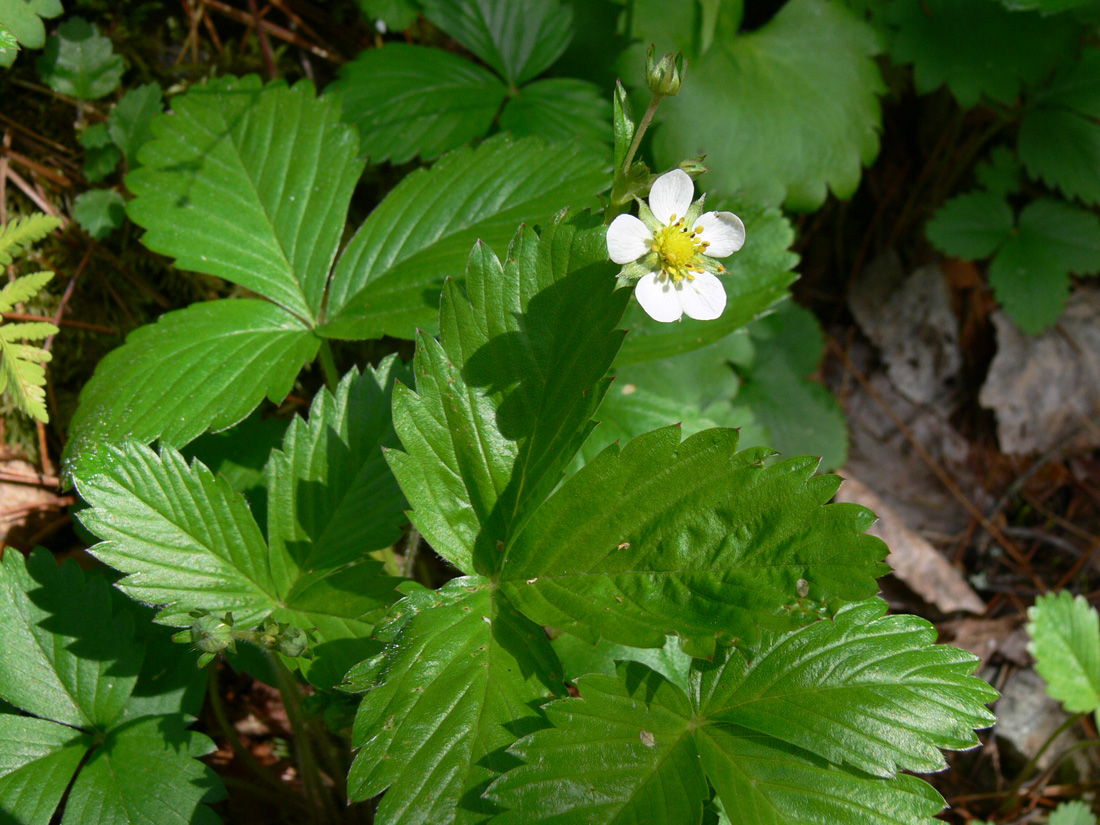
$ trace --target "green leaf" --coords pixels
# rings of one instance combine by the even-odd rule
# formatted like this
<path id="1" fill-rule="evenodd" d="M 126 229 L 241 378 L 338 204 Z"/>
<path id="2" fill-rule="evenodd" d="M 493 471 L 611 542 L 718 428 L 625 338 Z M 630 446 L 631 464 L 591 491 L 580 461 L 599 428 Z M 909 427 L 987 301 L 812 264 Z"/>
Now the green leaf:
<path id="1" fill-rule="evenodd" d="M 53 18 L 64 12 L 60 0 L 0 0 L 0 23 L 9 30 L 22 47 L 36 49 L 42 48 L 46 41 L 46 30 L 41 18 Z M 9 62 L 3 65 L 12 65 Z"/>
<path id="2" fill-rule="evenodd" d="M 843 607 L 831 621 L 820 621 L 787 635 L 768 634 L 747 657 L 725 650 L 712 662 L 696 661 L 697 680 L 693 688 L 709 721 L 723 723 L 796 746 L 838 765 L 846 765 L 885 779 L 902 770 L 931 773 L 947 767 L 939 748 L 965 750 L 979 744 L 973 729 L 991 726 L 995 718 L 984 705 L 997 699 L 997 691 L 971 675 L 978 663 L 976 656 L 955 648 L 935 644 L 936 632 L 931 624 L 915 616 L 885 616 L 886 603 L 878 599 Z"/>
<path id="3" fill-rule="evenodd" d="M 1012 232 L 1014 220 L 1012 210 L 1002 193 L 975 191 L 955 197 L 940 208 L 929 223 L 926 231 L 929 240 L 945 254 L 969 260 L 981 259 L 991 256 Z"/>
<path id="4" fill-rule="evenodd" d="M 896 63 L 913 63 L 916 89 L 920 94 L 927 94 L 945 83 L 963 108 L 973 107 L 984 96 L 1000 103 L 1009 103 L 1016 97 L 1024 83 L 1036 83 L 1046 78 L 1067 55 L 1075 52 L 1080 29 L 1065 17 L 1044 17 L 1035 13 L 1009 11 L 1001 4 L 984 0 L 897 0 L 887 7 L 885 17 L 898 31 L 891 50 Z"/>
<path id="5" fill-rule="evenodd" d="M 844 199 L 858 188 L 862 164 L 869 164 L 878 153 L 880 113 L 877 96 L 886 90 L 873 57 L 880 49 L 873 30 L 841 5 L 820 0 L 791 0 L 763 27 L 738 37 L 732 30 L 739 16 L 732 3 L 720 6 L 717 37 L 709 51 L 690 66 L 688 81 L 679 95 L 664 102 L 657 116 L 661 124 L 654 141 L 659 164 L 671 165 L 686 157 L 706 154 L 710 172 L 705 181 L 711 190 L 729 195 L 741 191 L 746 200 L 800 210 L 816 210 L 825 200 L 827 188 Z"/>
<path id="6" fill-rule="evenodd" d="M 813 477 L 816 460 L 798 457 L 765 468 L 766 451 L 755 449 L 735 454 L 738 434 L 733 430 L 706 430 L 680 443 L 679 428 L 671 427 L 638 437 L 620 450 L 611 446 L 562 485 L 535 513 L 507 550 L 500 579 L 501 588 L 522 612 L 540 623 L 595 640 L 595 634 L 624 645 L 660 647 L 669 633 L 677 633 L 690 645 L 689 652 L 709 655 L 716 642 L 751 637 L 762 627 L 789 628 L 807 620 L 797 593 L 808 583 L 814 606 L 836 608 L 844 601 L 872 596 L 886 550 L 880 541 L 863 533 L 874 517 L 858 505 L 827 504 L 839 486 L 837 477 Z"/>
<path id="7" fill-rule="evenodd" d="M 103 577 L 85 581 L 81 570 L 71 561 L 59 567 L 50 553 L 39 548 L 26 560 L 17 552 L 4 553 L 0 567 L 0 695 L 33 717 L 0 714 L 0 810 L 22 824 L 47 825 L 66 790 L 64 822 L 89 823 L 183 822 L 218 823 L 218 818 L 200 802 L 217 800 L 222 785 L 210 769 L 193 758 L 213 751 L 213 744 L 206 737 L 184 730 L 190 718 L 178 712 L 186 690 L 172 674 L 166 679 L 160 664 L 164 648 L 173 646 L 155 633 L 136 640 L 130 612 L 113 613 L 112 592 Z M 162 708 L 168 715 L 142 715 L 154 708 Z M 143 659 L 151 659 L 156 671 L 143 667 Z"/>
<path id="8" fill-rule="evenodd" d="M 128 336 L 125 344 L 104 357 L 81 393 L 79 406 L 71 422 L 65 456 L 68 461 L 99 443 L 128 437 L 148 443 L 156 439 L 180 447 L 208 429 L 224 429 L 243 419 L 266 397 L 278 403 L 288 394 L 301 367 L 315 356 L 320 342 L 300 321 L 279 306 L 258 299 L 237 299 L 198 303 L 163 316 L 157 323 L 141 327 Z"/>
<path id="9" fill-rule="evenodd" d="M 76 489 L 89 506 L 78 516 L 84 527 L 103 540 L 89 551 L 101 561 L 128 575 L 116 585 L 133 599 L 147 604 L 165 606 L 156 621 L 172 626 L 187 627 L 193 623 L 187 612 L 198 609 L 220 614 L 231 610 L 236 624 L 249 628 L 270 614 L 280 599 L 270 572 L 266 543 L 245 503 L 224 478 L 215 478 L 205 466 L 195 463 L 189 467 L 176 451 L 164 447 L 159 454 L 131 440 L 119 446 L 104 446 L 95 454 L 84 454 L 76 471 Z"/>
<path id="10" fill-rule="evenodd" d="M 163 106 L 161 89 L 157 84 L 151 83 L 128 90 L 111 110 L 107 126 L 112 141 L 123 153 L 129 166 L 134 167 L 137 162 L 137 154 L 141 147 L 153 138 L 151 124 L 154 117 L 162 112 Z"/>
<path id="11" fill-rule="evenodd" d="M 594 194 L 607 187 L 610 177 L 604 161 L 575 144 L 548 145 L 535 137 L 514 142 L 501 136 L 484 142 L 476 149 L 460 149 L 440 159 L 431 169 L 413 172 L 391 191 L 349 242 L 335 268 L 328 301 L 328 322 L 317 330 L 326 337 L 363 339 L 385 335 L 412 338 L 416 328 L 434 329 L 438 321 L 439 292 L 445 278 L 462 279 L 471 247 L 478 239 L 491 246 L 505 246 L 519 222 L 544 222 L 564 207 L 595 205 Z"/>
<path id="12" fill-rule="evenodd" d="M 7 27 L 3 22 L 0 22 L 0 68 L 8 68 L 12 65 L 19 50 L 19 43 L 16 37 Z M 10 0 L 13 2 L 19 3 L 21 0 Z M 0 0 L 1 6 L 5 0 Z"/>
<path id="13" fill-rule="evenodd" d="M 418 393 L 399 387 L 394 400 L 394 421 L 405 450 L 387 455 L 412 508 L 410 518 L 437 552 L 465 573 L 491 571 L 500 563 L 499 542 L 507 542 L 531 504 L 541 501 L 558 482 L 565 467 L 593 427 L 590 419 L 607 387 L 605 375 L 623 338 L 614 328 L 629 297 L 626 290 L 614 290 L 614 268 L 606 257 L 605 230 L 595 221 L 582 218 L 571 224 L 558 221 L 545 228 L 540 239 L 529 227 L 516 232 L 503 266 L 485 244 L 478 244 L 470 256 L 465 298 L 455 282 L 447 283 L 440 312 L 441 342 L 421 335 L 414 363 Z"/>
<path id="14" fill-rule="evenodd" d="M 111 93 L 119 86 L 124 69 L 123 57 L 114 52 L 110 39 L 99 34 L 96 27 L 82 18 L 74 17 L 68 19 L 58 27 L 58 34 L 48 38 L 43 52 L 36 64 L 40 77 L 54 91 L 83 100 L 94 100 Z"/>
<path id="15" fill-rule="evenodd" d="M 517 763 L 506 750 L 518 737 L 546 725 L 537 705 L 550 697 L 564 695 L 559 666 L 543 630 L 514 610 L 487 580 L 476 577 L 452 580 L 437 592 L 414 586 L 409 596 L 394 607 L 391 618 L 375 632 L 388 647 L 348 676 L 362 688 L 369 688 L 354 723 L 353 744 L 360 749 L 348 777 L 349 796 L 363 801 L 388 789 L 376 812 L 377 823 L 482 823 L 493 810 L 480 796 L 491 780 Z"/>
<path id="16" fill-rule="evenodd" d="M 572 9 L 556 0 L 420 0 L 421 9 L 426 17 L 495 70 L 512 86 L 523 84 L 550 66 L 567 47 L 572 37 Z"/>
<path id="17" fill-rule="evenodd" d="M 998 694 L 971 674 L 978 660 L 966 652 L 934 644 L 935 628 L 914 616 L 884 616 L 886 604 L 878 600 L 843 607 L 835 617 L 786 634 L 767 632 L 748 650 L 720 648 L 713 661 L 693 660 L 687 694 L 647 667 L 633 662 L 620 665 L 617 676 L 586 676 L 576 682 L 582 698 L 551 702 L 544 710 L 555 727 L 530 733 L 509 750 L 526 762 L 491 785 L 488 796 L 510 809 L 501 822 L 581 821 L 593 823 L 697 822 L 708 778 L 733 822 L 926 824 L 942 807 L 942 800 L 927 784 L 897 773 L 899 769 L 932 770 L 943 766 L 938 748 L 968 748 L 977 743 L 972 729 L 994 721 L 986 706 Z M 602 766 L 597 780 L 585 768 Z"/>
<path id="18" fill-rule="evenodd" d="M 740 251 L 723 262 L 728 272 L 721 276 L 727 292 L 727 307 L 720 319 L 703 322 L 684 317 L 678 324 L 655 322 L 633 301 L 626 317 L 630 332 L 615 363 L 620 367 L 671 357 L 713 343 L 750 323 L 788 294 L 787 287 L 798 277 L 792 271 L 799 258 L 790 248 L 794 241 L 794 233 L 790 223 L 777 208 L 763 208 L 741 203 L 719 202 L 717 209 L 727 209 L 739 215 L 746 225 L 746 243 Z"/>
<path id="19" fill-rule="evenodd" d="M 388 414 L 396 361 L 390 358 L 376 371 L 348 374 L 334 397 L 324 391 L 316 398 L 308 425 L 298 420 L 288 428 L 281 450 L 273 453 L 267 468 L 269 547 L 245 502 L 223 475 L 216 478 L 202 463 L 187 465 L 180 454 L 165 447 L 159 455 L 133 441 L 82 455 L 75 472 L 77 489 L 90 507 L 79 515 L 86 528 L 103 540 L 91 551 L 106 563 L 129 575 L 118 586 L 133 599 L 165 608 L 156 621 L 185 628 L 193 623 L 188 611 L 203 610 L 219 615 L 231 611 L 235 625 L 248 629 L 270 616 L 312 632 L 319 673 L 315 678 L 332 684 L 371 649 L 362 643 L 370 634 L 373 621 L 396 597 L 396 579 L 382 575 L 382 565 L 365 554 L 394 540 L 403 519 L 401 495 L 381 456 L 381 446 L 395 442 Z"/>
<path id="20" fill-rule="evenodd" d="M 100 123 L 91 126 L 79 136 L 79 141 L 84 148 L 84 175 L 89 182 L 95 182 L 105 177 L 114 171 L 122 157 L 121 153 L 112 141 L 106 124 Z"/>
<path id="21" fill-rule="evenodd" d="M 95 741 L 91 736 L 49 720 L 5 714 L 0 715 L 0 821 L 23 825 L 49 825 L 54 812 L 85 754 Z"/>
<path id="22" fill-rule="evenodd" d="M 91 237 L 97 240 L 101 240 L 123 225 L 125 218 L 125 200 L 119 192 L 111 189 L 92 189 L 79 194 L 74 201 L 72 213 L 74 218 Z"/>
<path id="23" fill-rule="evenodd" d="M 1029 623 L 1026 630 L 1031 638 L 1028 650 L 1036 660 L 1036 668 L 1046 681 L 1048 694 L 1065 705 L 1068 711 L 1076 713 L 1092 712 L 1100 708 L 1100 618 L 1094 608 L 1081 596 L 1075 598 L 1067 591 L 1040 595 L 1028 612 Z"/>
<path id="24" fill-rule="evenodd" d="M 366 51 L 340 69 L 340 77 L 332 86 L 342 95 L 344 120 L 358 127 L 363 148 L 373 163 L 390 161 L 396 164 L 405 163 L 416 157 L 429 160 L 487 134 L 507 94 L 507 87 L 493 74 L 469 61 L 441 49 L 395 43 Z"/>
<path id="25" fill-rule="evenodd" d="M 1018 191 L 1022 183 L 1022 171 L 1020 162 L 1015 153 L 1006 146 L 1001 145 L 993 149 L 988 160 L 981 162 L 975 166 L 975 176 L 979 184 L 988 191 L 1005 197 Z"/>
<path id="26" fill-rule="evenodd" d="M 660 674 L 685 692 L 689 690 L 688 678 L 692 659 L 681 647 L 675 637 L 668 637 L 663 648 L 637 648 L 616 644 L 603 640 L 594 645 L 569 634 L 562 634 L 552 641 L 552 645 L 563 667 L 564 677 L 567 681 L 576 682 L 578 678 L 591 673 L 602 673 L 612 676 L 616 675 L 616 662 L 627 661 L 639 662 Z"/>
<path id="27" fill-rule="evenodd" d="M 1096 825 L 1097 821 L 1090 809 L 1084 802 L 1078 801 L 1062 802 L 1051 815 L 1048 821 L 1048 825 Z"/>
<path id="28" fill-rule="evenodd" d="M 821 457 L 823 468 L 830 470 L 843 466 L 847 458 L 848 446 L 847 424 L 843 411 L 829 390 L 809 377 L 819 366 L 824 350 L 824 336 L 813 312 L 789 302 L 775 313 L 759 320 L 750 327 L 755 353 L 751 368 L 742 370 L 743 384 L 735 400 L 752 411 L 753 418 L 767 430 L 769 446 L 786 455 L 816 455 Z"/>
<path id="29" fill-rule="evenodd" d="M 989 278 L 995 294 L 1015 323 L 1025 331 L 1034 335 L 1055 322 L 1061 313 L 1069 293 L 1069 273 L 1090 275 L 1100 271 L 1100 219 L 1094 213 L 1051 198 L 1041 198 L 1032 202 L 1021 212 L 1016 232 L 1005 242 L 990 266 Z"/>
<path id="30" fill-rule="evenodd" d="M 349 200 L 363 167 L 354 130 L 342 122 L 336 97 L 316 98 L 312 84 L 305 80 L 290 88 L 279 82 L 262 87 L 258 77 L 227 77 L 193 89 L 171 101 L 172 113 L 155 116 L 150 127 L 154 136 L 138 153 L 142 167 L 127 176 L 127 187 L 136 195 L 127 208 L 131 219 L 147 230 L 142 242 L 151 249 L 174 258 L 179 268 L 223 277 L 268 298 L 305 319 L 315 321 L 344 226 Z"/>
<path id="31" fill-rule="evenodd" d="M 500 128 L 518 137 L 540 135 L 550 141 L 577 141 L 594 153 L 605 153 L 612 139 L 611 106 L 594 84 L 586 81 L 567 78 L 554 78 L 529 83 L 508 101 L 500 117 Z"/>
<path id="32" fill-rule="evenodd" d="M 133 624 L 128 615 L 113 616 L 106 582 L 97 578 L 85 584 L 81 570 L 72 562 L 59 567 L 50 553 L 39 549 L 26 560 L 17 552 L 6 552 L 0 562 L 0 649 L 7 652 L 0 659 L 0 696 L 28 713 L 76 728 L 105 730 L 120 717 L 133 688 L 142 661 L 142 649 L 133 643 Z"/>
<path id="33" fill-rule="evenodd" d="M 1100 116 L 1100 49 L 1093 47 L 1086 47 L 1081 53 L 1080 58 L 1062 71 L 1045 87 L 1036 94 L 1036 101 L 1042 105 L 1068 108 L 1090 117 Z"/>
<path id="34" fill-rule="evenodd" d="M 394 378 L 411 374 L 392 356 L 360 375 L 354 368 L 339 385 L 334 396 L 323 390 L 314 400 L 308 423 L 297 417 L 288 428 L 281 449 L 273 452 L 266 468 L 269 555 L 271 576 L 286 608 L 275 613 L 277 619 L 316 629 L 323 644 L 314 648 L 316 658 L 338 657 L 340 665 L 325 663 L 332 683 L 368 655 L 369 616 L 394 601 L 399 580 L 382 575 L 382 564 L 364 556 L 394 543 L 400 536 L 400 526 L 406 522 L 404 497 L 382 454 L 398 444 L 390 413 Z"/>
<path id="35" fill-rule="evenodd" d="M 0 320 L 0 391 L 7 391 L 18 408 L 45 424 L 50 420 L 45 405 L 45 371 L 43 365 L 51 360 L 51 353 L 42 348 L 16 342 L 20 340 L 39 340 L 58 333 L 59 329 L 49 322 L 4 323 Z M 53 278 L 53 273 L 45 271 L 19 277 L 0 288 L 0 312 L 10 312 L 16 304 L 32 298 Z M 22 226 L 16 221 L 3 228 L 0 234 L 0 260 L 12 258 L 6 250 L 13 247 L 17 252 L 21 243 L 33 242 L 37 232 L 56 225 L 52 222 L 35 225 L 24 219 Z"/>
<path id="36" fill-rule="evenodd" d="M 217 746 L 205 735 L 186 729 L 186 717 L 175 715 L 146 717 L 113 729 L 81 770 L 68 796 L 64 823 L 74 825 L 136 825 L 140 823 L 185 822 L 189 825 L 217 825 L 221 821 L 205 803 L 215 802 L 225 796 L 220 780 L 198 759 L 215 751 Z"/>
<path id="37" fill-rule="evenodd" d="M 699 766 L 699 755 L 691 734 L 692 708 L 683 692 L 654 672 L 636 663 L 622 665 L 619 677 L 599 675 L 584 676 L 577 682 L 585 700 L 551 702 L 545 709 L 555 727 L 530 734 L 511 748 L 511 752 L 527 763 L 507 773 L 490 788 L 490 797 L 510 810 L 495 820 L 503 825 L 554 821 L 638 825 L 655 822 L 700 823 L 710 788 Z"/>
<path id="38" fill-rule="evenodd" d="M 1018 149 L 1020 157 L 1029 174 L 1058 189 L 1069 198 L 1076 198 L 1087 204 L 1100 204 L 1100 127 L 1092 116 L 1086 116 L 1067 108 L 1039 105 L 1027 112 L 1021 124 L 1018 139 Z"/>

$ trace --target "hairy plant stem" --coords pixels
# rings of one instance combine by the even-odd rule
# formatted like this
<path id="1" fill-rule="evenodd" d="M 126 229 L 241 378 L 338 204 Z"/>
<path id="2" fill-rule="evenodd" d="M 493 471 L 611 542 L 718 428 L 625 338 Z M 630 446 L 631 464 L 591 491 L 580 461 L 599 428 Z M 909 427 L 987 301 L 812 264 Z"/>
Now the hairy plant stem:
<path id="1" fill-rule="evenodd" d="M 1018 792 L 1028 778 L 1038 761 L 1060 735 L 1077 723 L 1086 714 L 1078 713 L 1071 716 L 1066 720 L 1051 734 L 1018 774 L 1016 778 L 1005 792 L 1005 796 L 998 812 L 1003 813 L 1009 811 L 1019 804 Z"/>
<path id="2" fill-rule="evenodd" d="M 407 578 L 412 578 L 415 571 L 416 564 L 421 538 L 419 531 L 414 527 L 410 527 L 404 550 L 404 556 L 401 567 L 401 574 Z"/>
<path id="3" fill-rule="evenodd" d="M 303 813 L 308 813 L 308 808 L 298 794 L 294 793 L 287 785 L 279 780 L 266 768 L 257 761 L 248 748 L 244 746 L 228 718 L 220 692 L 216 664 L 212 664 L 208 669 L 208 680 L 207 685 L 208 699 L 216 720 L 234 752 L 255 775 L 270 792 L 274 792 L 278 798 Z"/>
<path id="4" fill-rule="evenodd" d="M 339 823 L 342 818 L 331 794 L 326 787 L 314 748 L 316 734 L 324 735 L 324 731 L 316 731 L 315 720 L 310 719 L 302 712 L 299 685 L 278 654 L 269 651 L 269 658 L 275 671 L 279 689 L 291 728 L 294 734 L 294 747 L 305 796 L 314 808 L 313 822 L 324 822 Z"/>
<path id="5" fill-rule="evenodd" d="M 632 194 L 629 189 L 627 174 L 638 150 L 642 139 L 650 124 L 658 107 L 665 96 L 661 95 L 654 95 L 638 125 L 621 167 L 615 170 L 614 181 L 608 207 L 605 213 L 605 223 L 609 224 L 617 216 L 628 210 Z"/>
<path id="6" fill-rule="evenodd" d="M 339 374 L 334 359 L 331 347 L 327 339 L 322 341 L 318 351 L 318 357 L 327 386 L 330 392 L 335 392 L 339 383 Z"/>

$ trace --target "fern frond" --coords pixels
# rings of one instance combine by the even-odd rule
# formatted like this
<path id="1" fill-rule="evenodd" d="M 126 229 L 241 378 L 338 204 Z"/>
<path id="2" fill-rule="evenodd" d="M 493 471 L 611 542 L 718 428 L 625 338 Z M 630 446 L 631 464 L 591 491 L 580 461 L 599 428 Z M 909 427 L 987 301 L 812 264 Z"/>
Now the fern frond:
<path id="1" fill-rule="evenodd" d="M 42 239 L 62 224 L 59 218 L 40 213 L 36 213 L 21 218 L 15 218 L 7 224 L 0 227 L 0 266 L 6 266 L 12 263 L 14 257 L 25 251 L 33 244 Z"/>
<path id="2" fill-rule="evenodd" d="M 0 391 L 7 391 L 21 410 L 44 423 L 49 420 L 45 404 L 45 364 L 51 360 L 51 354 L 42 348 L 20 342 L 42 340 L 57 333 L 58 329 L 54 324 L 43 321 L 0 325 Z M 8 266 L 17 254 L 24 252 L 34 243 L 43 238 L 60 225 L 60 220 L 38 212 L 22 219 L 16 219 L 0 227 L 0 266 Z M 33 298 L 54 277 L 52 272 L 40 271 L 17 278 L 0 289 L 0 312 L 9 312 L 19 303 Z"/>

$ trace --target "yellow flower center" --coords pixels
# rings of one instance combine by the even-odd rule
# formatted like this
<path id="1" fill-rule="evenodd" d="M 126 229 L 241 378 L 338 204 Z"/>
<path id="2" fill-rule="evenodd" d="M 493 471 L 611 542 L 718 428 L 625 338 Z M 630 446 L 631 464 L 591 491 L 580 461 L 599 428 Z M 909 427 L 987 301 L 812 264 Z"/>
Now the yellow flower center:
<path id="1" fill-rule="evenodd" d="M 702 272 L 702 267 L 693 262 L 698 255 L 703 253 L 708 244 L 699 240 L 702 230 L 701 226 L 690 231 L 684 227 L 684 220 L 673 215 L 671 224 L 658 230 L 654 235 L 652 247 L 660 259 L 662 267 L 662 274 L 670 278 L 675 283 L 685 279 L 694 281 L 694 272 Z"/>

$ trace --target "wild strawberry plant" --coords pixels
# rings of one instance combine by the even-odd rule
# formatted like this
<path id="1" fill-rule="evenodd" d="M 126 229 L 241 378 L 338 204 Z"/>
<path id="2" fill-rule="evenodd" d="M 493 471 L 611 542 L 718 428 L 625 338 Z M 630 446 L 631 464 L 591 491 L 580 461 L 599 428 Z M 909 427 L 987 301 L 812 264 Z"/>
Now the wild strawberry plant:
<path id="1" fill-rule="evenodd" d="M 260 793 L 277 794 L 300 821 L 680 823 L 932 823 L 945 801 L 916 774 L 946 767 L 941 750 L 973 747 L 996 692 L 973 675 L 975 657 L 936 643 L 933 627 L 915 616 L 890 616 L 876 595 L 887 547 L 866 533 L 874 514 L 832 500 L 840 479 L 817 474 L 818 458 L 779 455 L 704 416 L 708 367 L 687 357 L 714 348 L 734 362 L 772 337 L 805 338 L 795 312 L 751 340 L 729 335 L 774 305 L 792 279 L 791 229 L 774 206 L 783 194 L 806 205 L 852 185 L 875 143 L 870 29 L 842 8 L 799 0 L 759 38 L 766 68 L 789 51 L 789 36 L 819 17 L 837 33 L 828 48 L 858 56 L 833 128 L 862 135 L 852 150 L 781 177 L 749 164 L 714 176 L 764 175 L 772 203 L 694 200 L 703 161 L 687 151 L 655 175 L 636 153 L 660 102 L 692 87 L 681 59 L 647 57 L 644 77 L 653 101 L 638 121 L 621 86 L 612 106 L 613 167 L 587 142 L 495 135 L 470 148 L 458 145 L 488 130 L 483 113 L 440 112 L 407 144 L 382 113 L 348 125 L 347 98 L 253 78 L 220 78 L 173 98 L 135 147 L 110 135 L 130 167 L 128 216 L 145 229 L 144 243 L 185 269 L 236 283 L 239 296 L 188 306 L 136 331 L 97 368 L 72 422 L 66 457 L 96 558 L 120 574 L 113 589 L 42 556 L 4 555 L 0 571 L 0 806 L 20 822 L 213 822 L 222 784 L 201 761 L 212 744 L 194 728 L 197 668 L 223 656 L 283 692 L 302 794 L 259 772 Z M 562 113 L 539 109 L 536 78 L 568 45 L 553 15 L 533 18 L 540 38 L 529 39 L 509 4 L 432 0 L 423 12 L 489 67 L 470 81 L 515 120 L 553 123 Z M 372 152 L 392 158 L 440 157 L 431 167 L 410 172 L 358 226 L 348 226 L 356 185 Z M 691 425 L 666 427 L 669 401 L 631 408 L 612 381 L 650 372 L 683 394 Z M 282 402 L 312 362 L 326 379 L 305 415 L 285 425 L 253 414 L 265 399 Z M 394 354 L 341 371 L 339 341 L 414 339 L 411 365 Z M 745 384 L 782 407 L 783 392 L 813 367 L 769 359 Z M 209 431 L 241 454 L 259 445 L 259 471 L 218 458 Z M 448 572 L 439 586 L 417 572 L 416 555 L 434 552 Z M 400 48 L 374 68 L 408 72 L 418 68 Z M 820 100 L 819 79 L 809 70 L 799 82 L 807 101 Z M 774 106 L 760 94 L 747 98 L 746 118 Z M 598 421 L 626 417 L 616 444 Z M 738 63 L 751 42 L 712 57 Z"/>

